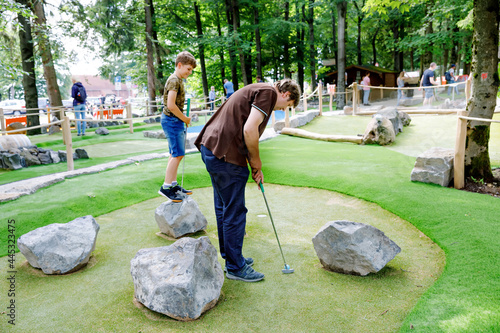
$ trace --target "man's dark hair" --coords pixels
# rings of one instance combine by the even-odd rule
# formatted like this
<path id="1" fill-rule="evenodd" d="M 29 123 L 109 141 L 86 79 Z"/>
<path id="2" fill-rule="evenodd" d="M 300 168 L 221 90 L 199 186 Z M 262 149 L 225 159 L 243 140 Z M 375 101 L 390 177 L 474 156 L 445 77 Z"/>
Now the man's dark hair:
<path id="1" fill-rule="evenodd" d="M 275 82 L 275 87 L 277 87 L 278 91 L 282 93 L 286 92 L 290 92 L 289 99 L 294 101 L 294 107 L 296 108 L 300 102 L 301 90 L 299 86 L 294 80 L 288 79 L 284 79 L 279 81 Z"/>

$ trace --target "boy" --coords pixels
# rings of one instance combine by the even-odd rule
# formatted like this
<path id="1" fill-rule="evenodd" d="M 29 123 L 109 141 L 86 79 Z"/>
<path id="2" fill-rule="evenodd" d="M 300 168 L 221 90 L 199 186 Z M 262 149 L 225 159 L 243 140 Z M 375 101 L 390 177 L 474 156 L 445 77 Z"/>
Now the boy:
<path id="1" fill-rule="evenodd" d="M 259 153 L 259 138 L 263 133 L 274 109 L 284 109 L 289 106 L 298 106 L 301 94 L 300 89 L 297 83 L 289 79 L 285 79 L 277 82 L 272 86 L 264 83 L 250 84 L 239 90 L 218 109 L 203 128 L 195 143 L 210 175 L 214 191 L 214 205 L 216 214 L 220 253 L 222 258 L 226 260 L 227 278 L 249 282 L 255 282 L 264 279 L 264 274 L 257 272 L 250 267 L 253 263 L 253 258 L 243 258 L 242 249 L 246 223 L 245 190 L 250 172 L 248 168 L 250 164 L 252 178 L 259 185 L 263 180 L 262 165 Z"/>
<path id="2" fill-rule="evenodd" d="M 161 187 L 158 193 L 168 198 L 174 202 L 182 202 L 183 195 L 191 195 L 192 191 L 183 188 L 177 184 L 177 171 L 180 163 L 185 154 L 185 138 L 184 123 L 187 127 L 190 123 L 190 119 L 183 114 L 183 110 L 185 98 L 185 90 L 182 80 L 188 77 L 196 66 L 196 61 L 193 55 L 187 51 L 183 51 L 177 55 L 175 63 L 175 71 L 168 79 L 165 85 L 164 92 L 164 110 L 161 116 L 161 124 L 168 142 L 170 156 L 167 165 L 164 184 Z"/>
<path id="3" fill-rule="evenodd" d="M 86 109 L 86 100 L 87 96 L 85 88 L 82 84 L 76 77 L 72 77 L 72 81 L 73 83 L 71 95 L 73 98 L 73 105 L 75 112 L 75 119 L 85 119 Z M 77 136 L 85 136 L 86 122 L 77 121 Z"/>
<path id="4" fill-rule="evenodd" d="M 210 110 L 214 110 L 214 103 L 216 95 L 215 91 L 215 87 L 213 86 L 211 86 L 211 91 L 209 93 L 210 109 Z"/>

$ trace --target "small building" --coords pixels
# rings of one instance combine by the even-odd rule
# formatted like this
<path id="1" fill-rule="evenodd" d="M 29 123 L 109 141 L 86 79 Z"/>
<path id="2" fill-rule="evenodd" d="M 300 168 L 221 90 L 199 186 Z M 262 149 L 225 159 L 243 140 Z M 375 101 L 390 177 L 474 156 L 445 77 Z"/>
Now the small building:
<path id="1" fill-rule="evenodd" d="M 371 86 L 397 87 L 397 79 L 399 72 L 377 66 L 369 65 L 364 66 L 354 65 L 346 66 L 347 80 L 347 86 L 351 85 L 355 81 L 359 83 L 363 77 L 368 72 L 370 72 L 370 76 Z M 325 74 L 324 79 L 325 84 L 336 84 L 338 71 L 333 71 Z M 376 100 L 384 97 L 384 91 L 381 89 L 373 89 L 370 93 L 370 100 Z M 386 95 L 389 91 L 385 91 Z"/>

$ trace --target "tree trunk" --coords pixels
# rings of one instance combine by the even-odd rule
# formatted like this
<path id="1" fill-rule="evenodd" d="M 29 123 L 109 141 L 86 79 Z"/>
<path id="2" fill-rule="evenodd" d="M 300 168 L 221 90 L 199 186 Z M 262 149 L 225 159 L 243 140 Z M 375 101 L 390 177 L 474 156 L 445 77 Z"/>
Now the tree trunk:
<path id="1" fill-rule="evenodd" d="M 256 56 L 257 76 L 259 76 L 264 80 L 262 73 L 262 61 L 261 44 L 261 40 L 259 24 L 259 13 L 258 8 L 259 4 L 259 0 L 254 0 L 254 18 L 255 32 L 256 54 Z"/>
<path id="2" fill-rule="evenodd" d="M 284 42 L 284 74 L 285 78 L 291 78 L 290 65 L 289 44 L 289 32 L 287 27 L 285 31 Z M 289 14 L 289 3 L 287 0 L 285 3 L 285 13 L 284 13 L 286 25 L 288 28 Z"/>
<path id="3" fill-rule="evenodd" d="M 34 57 L 33 41 L 31 31 L 31 24 L 29 20 L 20 14 L 18 14 L 18 20 L 21 26 L 19 30 L 20 48 L 22 60 L 23 76 L 23 83 L 25 103 L 26 109 L 38 108 L 38 94 L 36 84 L 35 66 Z M 40 121 L 38 116 L 27 116 L 27 127 L 31 127 L 40 125 Z M 41 128 L 28 130 L 28 135 L 32 135 L 41 134 L 41 129 Z M 27 110 L 27 114 L 39 114 L 38 110 Z M 19 3 L 28 7 L 28 2 L 25 0 L 17 0 Z"/>
<path id="4" fill-rule="evenodd" d="M 380 30 L 380 26 L 378 26 L 373 36 L 372 41 L 372 45 L 373 59 L 373 63 L 374 65 L 377 61 L 376 41 L 377 36 Z"/>
<path id="5" fill-rule="evenodd" d="M 333 9 L 335 8 L 332 4 L 331 8 L 332 28 L 332 41 L 333 49 L 334 59 L 338 59 L 338 55 L 337 39 L 337 34 L 336 15 L 336 11 Z"/>
<path id="6" fill-rule="evenodd" d="M 199 11 L 199 7 L 196 1 L 194 4 L 197 30 L 197 36 L 199 41 L 198 44 L 199 53 L 201 70 L 202 74 L 202 81 L 204 97 L 206 102 L 208 103 L 208 98 L 209 92 L 207 76 L 205 62 L 205 57 L 203 40 L 203 36 L 202 25 Z"/>
<path id="7" fill-rule="evenodd" d="M 235 91 L 239 89 L 237 67 L 237 61 L 234 52 L 234 46 L 231 37 L 228 47 L 230 60 L 231 78 Z M 232 0 L 225 0 L 226 8 L 226 14 L 228 25 L 228 34 L 231 35 L 230 32 L 233 28 L 233 17 Z"/>
<path id="8" fill-rule="evenodd" d="M 474 31 L 473 35 L 472 82 L 472 95 L 467 107 L 470 117 L 492 119 L 496 103 L 496 95 L 499 87 L 498 64 L 499 40 L 499 26 L 500 16 L 498 0 L 474 0 L 473 15 Z M 490 133 L 490 122 L 467 121 L 467 135 L 465 155 L 465 175 L 489 182 L 493 179 L 491 169 L 488 149 Z"/>
<path id="9" fill-rule="evenodd" d="M 316 55 L 315 57 L 316 50 L 314 46 L 314 0 L 309 0 L 309 13 L 308 17 L 309 29 L 309 48 L 310 60 L 311 82 L 311 88 L 313 92 L 316 88 L 317 84 L 316 83 Z"/>
<path id="10" fill-rule="evenodd" d="M 153 45 L 155 49 L 156 59 L 157 72 L 156 89 L 161 96 L 163 93 L 163 85 L 165 84 L 164 79 L 163 73 L 162 56 L 161 47 L 158 41 L 157 27 L 155 14 L 154 11 L 154 6 L 152 0 L 150 4 L 153 30 L 152 28 Z"/>
<path id="11" fill-rule="evenodd" d="M 222 80 L 225 78 L 226 77 L 225 72 L 224 52 L 224 48 L 221 46 L 219 49 L 220 64 L 221 72 L 221 76 Z M 217 10 L 216 14 L 217 28 L 219 38 L 222 39 L 222 34 L 221 30 L 220 21 L 219 11 Z M 223 81 L 221 83 L 221 85 L 223 86 Z M 224 90 L 222 86 L 222 92 Z"/>
<path id="12" fill-rule="evenodd" d="M 51 106 L 63 106 L 59 86 L 58 86 L 56 73 L 52 56 L 51 45 L 46 32 L 47 29 L 46 20 L 43 4 L 41 1 L 35 1 L 33 11 L 36 16 L 35 21 L 36 25 L 34 30 L 38 40 L 38 47 L 42 60 L 44 72 L 44 76 L 46 80 L 47 88 L 47 93 L 48 93 Z"/>
<path id="13" fill-rule="evenodd" d="M 304 55 L 304 30 L 300 25 L 297 30 L 297 45 L 296 50 L 297 48 L 297 69 L 298 67 L 297 76 L 297 80 L 300 87 L 305 92 L 304 81 L 304 61 L 303 63 Z M 304 15 L 305 11 L 305 7 L 306 6 L 302 5 L 300 10 L 302 15 L 298 14 L 298 21 L 303 22 Z M 296 7 L 297 12 L 300 13 L 299 8 L 299 2 L 297 2 Z"/>
<path id="14" fill-rule="evenodd" d="M 153 115 L 157 111 L 156 102 L 156 82 L 155 78 L 154 57 L 154 51 L 152 39 L 153 28 L 152 17 L 152 0 L 145 0 L 145 29 L 146 35 L 145 35 L 147 54 L 147 74 L 148 88 L 149 104 L 151 105 L 148 109 L 148 115 Z"/>
<path id="15" fill-rule="evenodd" d="M 342 1 L 337 3 L 338 21 L 338 55 L 337 64 L 338 68 L 337 77 L 337 91 L 340 93 L 337 97 L 337 109 L 343 110 L 345 103 L 345 94 L 343 94 L 345 91 L 345 77 L 344 77 L 346 65 L 345 32 L 346 23 L 347 1 Z"/>
<path id="16" fill-rule="evenodd" d="M 248 81 L 247 76 L 245 65 L 245 59 L 243 51 L 240 40 L 240 36 L 239 31 L 240 24 L 239 7 L 238 0 L 232 0 L 233 20 L 233 33 L 234 43 L 237 49 L 239 55 L 240 65 L 241 74 L 244 86 L 248 85 Z"/>
<path id="17" fill-rule="evenodd" d="M 362 66 L 361 40 L 361 30 L 362 22 L 364 18 L 364 15 L 362 11 L 358 6 L 356 1 L 352 1 L 356 9 L 357 13 L 357 61 L 358 65 Z"/>

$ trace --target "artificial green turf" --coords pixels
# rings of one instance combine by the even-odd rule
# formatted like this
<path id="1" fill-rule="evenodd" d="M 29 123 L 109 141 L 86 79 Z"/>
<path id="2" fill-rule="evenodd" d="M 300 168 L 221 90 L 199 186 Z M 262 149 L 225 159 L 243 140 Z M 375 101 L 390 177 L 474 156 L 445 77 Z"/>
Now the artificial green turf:
<path id="1" fill-rule="evenodd" d="M 130 274 L 130 261 L 139 249 L 169 245 L 173 242 L 154 235 L 158 230 L 154 217 L 154 210 L 165 199 L 157 198 L 99 216 L 96 221 L 101 226 L 91 266 L 72 275 L 48 277 L 27 265 L 22 255 L 18 254 L 18 270 L 17 277 L 20 295 L 17 302 L 23 306 L 19 313 L 17 330 L 33 328 L 38 332 L 67 331 L 143 332 L 188 330 L 201 332 L 214 331 L 222 332 L 251 330 L 263 332 L 278 332 L 284 329 L 304 332 L 319 331 L 326 327 L 345 332 L 360 330 L 374 332 L 396 331 L 400 326 L 401 320 L 441 272 L 444 259 L 442 251 L 410 224 L 374 205 L 356 199 L 325 191 L 266 185 L 266 191 L 287 260 L 295 270 L 294 275 L 284 275 L 280 272 L 283 265 L 261 193 L 253 183 L 247 190 L 248 222 L 244 248 L 246 255 L 256 258 L 254 267 L 267 275 L 264 282 L 253 284 L 226 280 L 222 289 L 222 296 L 218 305 L 195 323 L 181 323 L 145 309 L 137 309 L 132 302 L 133 286 Z M 345 219 L 368 223 L 382 230 L 401 247 L 402 251 L 379 273 L 363 277 L 332 273 L 322 269 L 310 240 L 327 221 Z M 212 188 L 195 189 L 194 197 L 209 222 L 206 234 L 218 248 Z M 82 176 L 73 186 L 89 187 Z M 95 175 L 95 179 L 102 179 L 103 175 Z M 102 198 L 88 199 L 92 202 Z"/>

